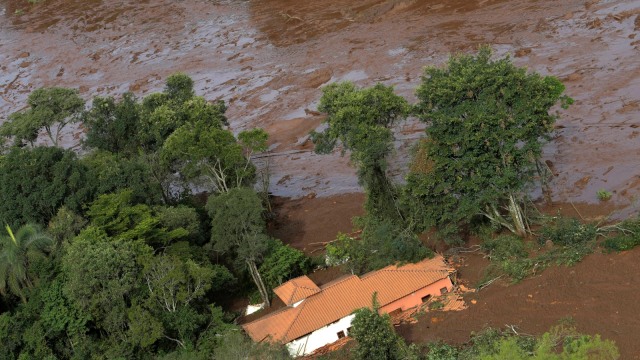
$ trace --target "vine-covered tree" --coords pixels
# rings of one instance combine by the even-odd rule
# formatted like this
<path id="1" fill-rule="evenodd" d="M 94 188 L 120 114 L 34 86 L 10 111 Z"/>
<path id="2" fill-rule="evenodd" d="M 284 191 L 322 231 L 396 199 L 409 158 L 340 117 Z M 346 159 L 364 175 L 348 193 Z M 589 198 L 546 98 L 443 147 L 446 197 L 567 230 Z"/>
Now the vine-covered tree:
<path id="1" fill-rule="evenodd" d="M 443 233 L 454 234 L 458 225 L 467 223 L 475 216 L 483 216 L 522 236 L 527 230 L 527 221 L 522 205 L 527 189 L 534 181 L 544 141 L 548 139 L 558 115 L 549 111 L 559 103 L 566 108 L 573 100 L 563 95 L 564 86 L 557 78 L 528 72 L 525 68 L 514 66 L 508 57 L 493 61 L 491 49 L 484 47 L 475 55 L 453 55 L 444 68 L 427 67 L 417 93 L 419 101 L 417 108 L 419 118 L 427 124 L 426 139 L 422 145 L 423 156 L 415 158 L 422 164 L 414 164 L 412 173 L 407 178 L 407 200 L 412 204 L 416 222 L 424 228 L 436 225 Z"/>
<path id="2" fill-rule="evenodd" d="M 359 89 L 349 82 L 331 84 L 324 88 L 318 109 L 327 114 L 326 120 L 327 128 L 321 132 L 312 132 L 311 137 L 315 145 L 315 151 L 322 154 L 331 153 L 338 143 L 342 143 L 343 149 L 351 152 L 351 161 L 358 167 L 358 179 L 364 187 L 367 196 L 365 206 L 367 214 L 379 219 L 402 219 L 403 217 L 397 205 L 398 196 L 396 187 L 387 176 L 387 157 L 393 150 L 393 134 L 391 128 L 398 120 L 402 120 L 407 116 L 409 107 L 405 99 L 393 93 L 393 88 L 378 84 L 371 88 Z"/>
<path id="3" fill-rule="evenodd" d="M 40 130 L 44 129 L 54 146 L 57 146 L 60 139 L 62 129 L 68 124 L 78 122 L 81 114 L 84 109 L 85 103 L 83 99 L 79 97 L 77 90 L 56 87 L 52 88 L 43 88 L 33 91 L 29 96 L 27 102 L 29 106 L 27 110 L 11 114 L 7 123 L 3 124 L 0 130 L 1 135 L 14 137 L 14 142 L 19 145 L 27 142 L 32 145 L 36 139 Z"/>

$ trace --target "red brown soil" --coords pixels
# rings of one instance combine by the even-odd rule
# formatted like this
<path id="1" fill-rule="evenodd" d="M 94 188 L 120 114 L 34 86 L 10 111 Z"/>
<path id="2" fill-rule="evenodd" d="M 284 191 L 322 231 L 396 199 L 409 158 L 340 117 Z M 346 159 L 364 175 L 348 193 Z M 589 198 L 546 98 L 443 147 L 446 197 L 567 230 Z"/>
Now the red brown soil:
<path id="1" fill-rule="evenodd" d="M 311 256 L 322 254 L 322 250 L 327 242 L 334 240 L 339 232 L 350 233 L 353 228 L 351 219 L 355 216 L 362 216 L 364 195 L 360 193 L 346 194 L 329 197 L 307 197 L 300 199 L 275 198 L 273 202 L 274 211 L 277 215 L 269 228 L 269 234 L 294 247 L 303 251 Z"/>
<path id="2" fill-rule="evenodd" d="M 321 87 L 331 81 L 351 80 L 364 87 L 380 81 L 395 86 L 398 93 L 412 99 L 424 65 L 441 65 L 451 52 L 472 51 L 480 44 L 491 44 L 499 55 L 513 53 L 515 63 L 545 74 L 561 76 L 576 103 L 559 120 L 555 136 L 544 152 L 554 174 L 552 198 L 556 201 L 598 203 L 594 193 L 601 188 L 613 192 L 612 202 L 637 211 L 634 198 L 640 195 L 640 80 L 638 26 L 640 5 L 637 1 L 531 0 L 366 0 L 355 2 L 347 0 L 305 1 L 277 0 L 221 1 L 120 0 L 112 1 L 47 0 L 33 6 L 24 0 L 0 0 L 0 120 L 23 106 L 28 93 L 39 86 L 63 86 L 79 88 L 83 96 L 118 94 L 129 90 L 140 96 L 162 88 L 165 77 L 179 70 L 193 76 L 198 92 L 210 100 L 221 98 L 227 101 L 233 131 L 260 126 L 272 132 L 272 191 L 277 196 L 300 197 L 313 193 L 324 196 L 360 191 L 354 171 L 340 154 L 318 155 L 309 152 L 308 132 L 317 128 L 321 119 L 315 111 Z M 411 120 L 398 130 L 397 159 L 392 161 L 394 173 L 400 175 L 409 155 L 407 149 L 421 135 L 421 127 Z M 68 134 L 67 147 L 77 142 L 79 130 Z"/>
<path id="3" fill-rule="evenodd" d="M 640 248 L 619 254 L 595 254 L 587 257 L 584 261 L 573 267 L 552 267 L 533 278 L 527 279 L 517 284 L 495 283 L 477 293 L 468 294 L 465 298 L 470 308 L 457 312 L 440 312 L 428 313 L 415 324 L 402 325 L 396 329 L 410 342 L 423 343 L 440 340 L 461 344 L 469 340 L 470 333 L 488 327 L 503 328 L 507 325 L 514 325 L 520 333 L 541 334 L 563 319 L 571 318 L 580 332 L 587 334 L 600 334 L 604 338 L 614 340 L 620 349 L 622 359 L 640 359 L 640 343 L 636 334 L 640 326 L 640 317 L 638 313 L 638 289 L 640 285 L 640 261 Z"/>

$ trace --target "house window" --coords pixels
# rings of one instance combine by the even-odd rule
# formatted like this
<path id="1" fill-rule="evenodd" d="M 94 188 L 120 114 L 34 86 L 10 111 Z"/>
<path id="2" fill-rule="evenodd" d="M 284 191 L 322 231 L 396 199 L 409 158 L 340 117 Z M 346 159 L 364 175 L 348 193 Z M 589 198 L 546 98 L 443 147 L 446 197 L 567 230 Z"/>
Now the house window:
<path id="1" fill-rule="evenodd" d="M 343 331 L 339 331 L 337 334 L 338 338 L 340 339 L 345 337 L 345 332 Z"/>
<path id="2" fill-rule="evenodd" d="M 430 300 L 431 296 L 431 294 L 429 294 L 421 298 L 422 303 L 424 303 Z"/>
<path id="3" fill-rule="evenodd" d="M 443 295 L 447 293 L 448 291 L 447 287 L 444 287 L 440 289 L 440 293 Z"/>

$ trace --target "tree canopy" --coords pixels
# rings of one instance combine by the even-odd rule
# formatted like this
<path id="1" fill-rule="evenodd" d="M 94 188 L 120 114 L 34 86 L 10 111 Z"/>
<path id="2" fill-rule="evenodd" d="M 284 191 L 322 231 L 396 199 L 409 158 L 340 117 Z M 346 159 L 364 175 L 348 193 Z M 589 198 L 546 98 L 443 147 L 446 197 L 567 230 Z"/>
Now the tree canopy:
<path id="1" fill-rule="evenodd" d="M 40 130 L 44 129 L 53 145 L 57 146 L 63 128 L 70 123 L 79 122 L 81 113 L 84 109 L 85 103 L 83 99 L 79 97 L 77 90 L 54 87 L 52 88 L 41 88 L 34 91 L 30 94 L 27 101 L 29 108 L 23 111 L 14 113 L 9 117 L 9 121 L 2 125 L 0 129 L 0 135 L 14 137 L 14 142 L 19 145 L 27 142 L 33 145 L 37 137 Z"/>
<path id="2" fill-rule="evenodd" d="M 475 216 L 485 216 L 519 234 L 524 234 L 527 224 L 521 205 L 526 190 L 534 181 L 544 141 L 548 139 L 558 115 L 550 111 L 557 104 L 567 106 L 572 100 L 562 95 L 565 86 L 554 76 L 542 76 L 513 65 L 509 57 L 493 60 L 490 48 L 482 48 L 477 55 L 453 55 L 444 68 L 428 66 L 416 93 L 419 100 L 417 107 L 418 117 L 427 124 L 425 141 L 421 144 L 423 156 L 415 158 L 422 164 L 415 164 L 407 179 L 406 197 L 412 206 L 415 222 L 423 229 L 435 225 L 445 233 L 454 233 L 459 225 L 467 223 Z M 508 215 L 508 220 L 504 215 L 503 207 Z"/>
<path id="3" fill-rule="evenodd" d="M 64 206 L 74 211 L 80 212 L 83 204 L 92 200 L 95 188 L 93 179 L 89 178 L 87 168 L 78 159 L 74 152 L 54 147 L 38 147 L 31 149 L 13 148 L 0 159 L 0 220 L 12 226 L 16 226 L 30 222 L 44 225 L 55 215 L 59 207 Z"/>
<path id="4" fill-rule="evenodd" d="M 343 147 L 343 151 L 350 150 L 350 158 L 358 169 L 358 179 L 364 187 L 367 196 L 365 206 L 368 214 L 381 220 L 403 218 L 397 205 L 397 189 L 386 174 L 388 157 L 393 149 L 393 133 L 391 128 L 396 122 L 405 118 L 409 110 L 409 106 L 405 99 L 393 93 L 393 88 L 378 84 L 371 88 L 359 89 L 351 82 L 331 84 L 324 88 L 318 109 L 328 115 L 324 123 L 328 126 L 321 132 L 311 132 L 311 138 L 315 145 L 315 152 L 323 154 L 330 153 L 340 143 Z"/>

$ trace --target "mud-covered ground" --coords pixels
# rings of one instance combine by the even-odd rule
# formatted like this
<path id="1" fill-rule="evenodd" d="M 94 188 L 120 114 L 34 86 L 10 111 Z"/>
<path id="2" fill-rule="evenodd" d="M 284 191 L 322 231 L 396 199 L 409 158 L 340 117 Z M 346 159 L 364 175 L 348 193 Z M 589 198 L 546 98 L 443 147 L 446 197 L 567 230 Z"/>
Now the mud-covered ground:
<path id="1" fill-rule="evenodd" d="M 315 110 L 322 86 L 332 81 L 351 80 L 364 87 L 379 82 L 396 86 L 397 92 L 413 101 L 423 66 L 443 63 L 451 52 L 474 50 L 480 44 L 491 44 L 499 55 L 510 53 L 516 64 L 563 79 L 576 103 L 560 118 L 553 141 L 545 149 L 545 159 L 553 172 L 553 200 L 558 204 L 545 210 L 577 211 L 579 216 L 592 220 L 614 212 L 620 218 L 637 212 L 636 196 L 640 195 L 640 1 L 514 0 L 318 0 L 206 0 L 47 0 L 32 6 L 25 0 L 0 0 L 0 121 L 23 106 L 29 92 L 41 86 L 78 87 L 85 98 L 131 91 L 140 96 L 161 89 L 166 76 L 180 70 L 194 77 L 199 94 L 210 100 L 223 99 L 229 103 L 229 115 L 233 131 L 259 126 L 271 133 L 271 191 L 278 196 L 298 198 L 289 202 L 279 198 L 272 233 L 312 254 L 317 244 L 331 240 L 337 231 L 350 231 L 350 218 L 361 213 L 362 195 L 348 194 L 360 191 L 354 171 L 340 154 L 314 156 L 306 134 L 319 126 L 322 118 Z M 593 255 L 576 267 L 545 270 L 542 275 L 513 286 L 493 285 L 476 295 L 477 304 L 464 311 L 400 329 L 408 339 L 419 342 L 437 338 L 462 341 L 485 324 L 496 326 L 515 324 L 525 332 L 542 332 L 561 317 L 572 316 L 582 332 L 597 333 L 617 341 L 626 360 L 640 353 L 637 340 L 638 250 L 618 255 Z M 393 172 L 401 178 L 411 145 L 421 134 L 421 125 L 410 120 L 397 128 L 397 155 L 393 162 Z M 461 270 L 462 279 L 478 277 L 483 262 L 474 260 L 476 265 Z M 598 205 L 595 192 L 603 187 L 615 194 L 604 206 Z M 81 135 L 76 129 L 66 138 L 66 146 L 74 146 Z"/>
<path id="2" fill-rule="evenodd" d="M 567 83 L 567 93 L 578 101 L 559 121 L 555 140 L 546 147 L 546 157 L 554 173 L 554 200 L 596 202 L 596 190 L 603 188 L 615 192 L 612 201 L 630 210 L 636 207 L 633 200 L 640 192 L 640 19 L 640 1 L 470 0 L 365 0 L 356 2 L 345 0 L 302 1 L 284 0 L 187 0 L 178 2 L 166 0 L 45 0 L 34 6 L 24 0 L 0 0 L 0 119 L 23 106 L 28 92 L 43 85 L 77 87 L 87 99 L 97 94 L 116 94 L 129 90 L 140 96 L 161 89 L 165 76 L 180 70 L 194 77 L 200 93 L 208 99 L 224 98 L 230 105 L 229 113 L 234 131 L 257 126 L 265 128 L 272 136 L 272 188 L 275 195 L 300 197 L 313 192 L 321 196 L 360 191 L 354 173 L 345 157 L 312 155 L 307 139 L 308 132 L 318 127 L 322 118 L 314 112 L 322 85 L 336 80 L 351 80 L 366 86 L 379 81 L 394 85 L 399 93 L 412 99 L 424 65 L 441 64 L 451 52 L 471 51 L 480 44 L 491 44 L 498 54 L 512 54 L 516 63 L 545 74 L 556 74 Z M 420 135 L 420 126 L 410 121 L 398 128 L 396 172 L 401 175 L 410 144 Z M 78 141 L 69 136 L 68 146 Z"/>

